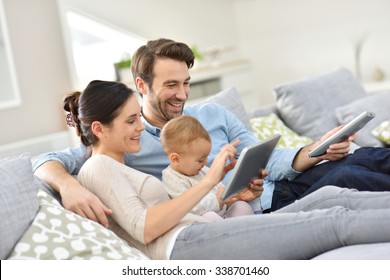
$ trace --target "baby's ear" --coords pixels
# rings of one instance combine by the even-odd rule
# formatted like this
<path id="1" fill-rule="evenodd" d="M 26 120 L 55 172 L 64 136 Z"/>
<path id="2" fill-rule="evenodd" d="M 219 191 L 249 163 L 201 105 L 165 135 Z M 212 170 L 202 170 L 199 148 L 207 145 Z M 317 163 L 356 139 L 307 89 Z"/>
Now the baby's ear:
<path id="1" fill-rule="evenodd" d="M 169 159 L 171 163 L 176 164 L 180 162 L 180 155 L 177 153 L 172 153 L 169 155 Z"/>

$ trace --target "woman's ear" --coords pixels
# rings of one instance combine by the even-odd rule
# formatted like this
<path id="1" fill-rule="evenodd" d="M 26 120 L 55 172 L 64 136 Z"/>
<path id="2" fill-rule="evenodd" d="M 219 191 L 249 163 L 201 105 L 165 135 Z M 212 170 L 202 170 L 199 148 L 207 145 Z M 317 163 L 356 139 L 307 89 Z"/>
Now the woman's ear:
<path id="1" fill-rule="evenodd" d="M 104 132 L 104 127 L 101 122 L 97 121 L 94 121 L 91 125 L 91 130 L 94 135 L 100 139 L 103 136 Z"/>

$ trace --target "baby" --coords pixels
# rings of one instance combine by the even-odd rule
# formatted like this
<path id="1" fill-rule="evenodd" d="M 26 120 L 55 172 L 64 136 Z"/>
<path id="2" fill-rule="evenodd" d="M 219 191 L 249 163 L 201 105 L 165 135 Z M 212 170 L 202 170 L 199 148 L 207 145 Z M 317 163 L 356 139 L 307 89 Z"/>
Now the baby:
<path id="1" fill-rule="evenodd" d="M 169 158 L 170 164 L 162 173 L 162 179 L 167 191 L 171 198 L 178 196 L 197 183 L 204 177 L 208 170 L 207 164 L 208 158 L 211 148 L 211 140 L 209 134 L 201 124 L 195 118 L 188 116 L 180 116 L 169 121 L 163 128 L 161 132 L 160 139 L 165 152 Z M 253 214 L 253 209 L 249 204 L 243 201 L 237 201 L 228 207 L 221 198 L 224 187 L 222 183 L 218 183 L 192 210 L 192 213 L 200 215 L 212 220 L 218 220 L 231 217 Z"/>

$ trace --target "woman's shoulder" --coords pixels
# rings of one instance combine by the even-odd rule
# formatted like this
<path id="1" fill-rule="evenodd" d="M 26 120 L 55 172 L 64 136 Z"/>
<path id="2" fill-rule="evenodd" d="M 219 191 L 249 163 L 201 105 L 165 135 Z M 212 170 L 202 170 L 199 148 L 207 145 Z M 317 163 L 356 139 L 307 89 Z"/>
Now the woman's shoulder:
<path id="1" fill-rule="evenodd" d="M 92 156 L 86 161 L 82 167 L 80 172 L 84 170 L 92 171 L 96 173 L 100 172 L 105 173 L 114 172 L 110 174 L 117 174 L 118 172 L 122 173 L 133 174 L 139 176 L 151 176 L 147 174 L 130 167 L 106 155 L 102 154 L 97 154 Z"/>

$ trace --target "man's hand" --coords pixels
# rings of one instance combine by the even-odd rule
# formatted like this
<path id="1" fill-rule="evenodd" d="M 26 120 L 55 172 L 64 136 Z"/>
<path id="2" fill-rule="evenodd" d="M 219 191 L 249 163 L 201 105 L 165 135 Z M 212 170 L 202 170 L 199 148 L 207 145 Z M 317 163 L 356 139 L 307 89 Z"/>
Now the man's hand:
<path id="1" fill-rule="evenodd" d="M 324 135 L 320 140 L 302 148 L 297 154 L 293 162 L 293 167 L 296 171 L 303 172 L 308 169 L 315 165 L 323 160 L 330 160 L 332 161 L 339 160 L 347 156 L 350 150 L 350 142 L 356 138 L 356 135 L 352 135 L 343 141 L 335 144 L 330 145 L 329 149 L 327 150 L 325 155 L 318 157 L 312 157 L 314 158 L 309 157 L 309 151 L 316 147 L 323 141 L 328 138 L 342 128 L 342 125 L 333 129 Z"/>
<path id="2" fill-rule="evenodd" d="M 264 189 L 263 187 L 264 179 L 268 174 L 269 173 L 265 170 L 260 170 L 259 174 L 259 178 L 254 179 L 250 182 L 249 186 L 242 191 L 224 200 L 224 202 L 228 207 L 238 200 L 241 200 L 246 202 L 250 202 L 259 197 L 262 193 Z"/>
<path id="3" fill-rule="evenodd" d="M 100 223 L 107 228 L 109 225 L 107 215 L 111 215 L 113 211 L 108 208 L 101 202 L 99 198 L 79 184 L 77 180 L 77 182 L 62 188 L 60 193 L 64 207 L 69 210 L 81 216 Z"/>
<path id="4" fill-rule="evenodd" d="M 54 190 L 60 193 L 64 207 L 69 210 L 84 217 L 100 223 L 105 227 L 109 226 L 107 215 L 111 215 L 112 211 L 103 204 L 98 197 L 86 189 L 71 175 L 70 175 L 62 164 L 56 161 L 48 161 L 35 170 L 35 175 L 39 177 L 47 183 Z"/>
<path id="5" fill-rule="evenodd" d="M 349 153 L 350 149 L 350 142 L 356 139 L 356 135 L 354 134 L 343 141 L 335 144 L 330 145 L 325 155 L 318 157 L 322 160 L 330 160 L 332 161 L 339 160 L 345 157 Z M 342 128 L 344 126 L 340 126 L 333 129 L 327 133 L 320 139 L 320 143 L 327 139 L 328 138 Z"/>

